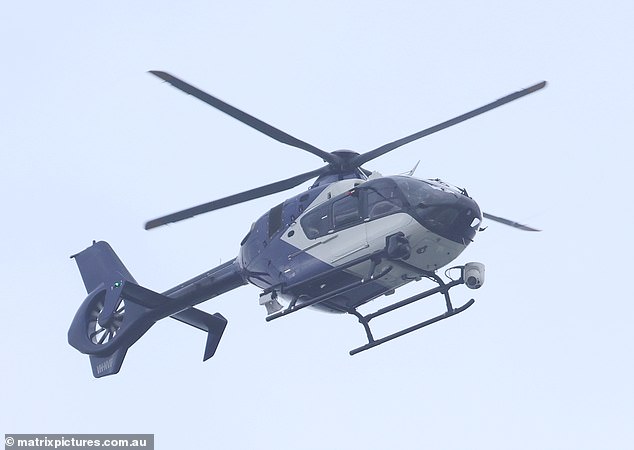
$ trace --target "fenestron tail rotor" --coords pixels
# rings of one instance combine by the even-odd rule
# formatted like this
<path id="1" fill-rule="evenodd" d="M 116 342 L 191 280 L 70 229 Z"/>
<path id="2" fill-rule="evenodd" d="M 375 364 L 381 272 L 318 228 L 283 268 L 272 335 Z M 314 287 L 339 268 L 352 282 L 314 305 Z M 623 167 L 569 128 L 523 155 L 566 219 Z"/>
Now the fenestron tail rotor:
<path id="1" fill-rule="evenodd" d="M 462 122 L 546 87 L 545 81 L 506 96 L 474 110 L 395 141 L 388 143 L 368 152 L 360 154 L 351 151 L 343 150 L 328 152 L 295 137 L 179 79 L 163 71 L 149 71 L 154 75 L 169 83 L 180 90 L 191 95 L 238 120 L 243 123 L 278 141 L 311 153 L 323 159 L 328 165 L 308 172 L 187 209 L 146 222 L 145 228 L 149 229 L 186 219 L 201 214 L 287 190 L 313 178 L 331 175 L 341 178 L 359 177 L 364 178 L 370 172 L 360 166 L 399 147 Z M 514 227 L 533 231 L 534 229 L 491 215 L 491 219 Z"/>

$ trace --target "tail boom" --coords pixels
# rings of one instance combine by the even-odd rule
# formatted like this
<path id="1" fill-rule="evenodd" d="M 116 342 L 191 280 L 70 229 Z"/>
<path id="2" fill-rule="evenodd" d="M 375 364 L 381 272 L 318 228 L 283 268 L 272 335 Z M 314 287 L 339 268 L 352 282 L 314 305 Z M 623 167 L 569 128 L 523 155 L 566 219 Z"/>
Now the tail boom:
<path id="1" fill-rule="evenodd" d="M 73 256 L 77 263 L 88 294 L 77 312 L 68 332 L 68 343 L 81 352 L 89 355 L 94 377 L 100 377 L 118 373 L 128 349 L 156 322 L 169 316 L 181 322 L 207 332 L 204 361 L 214 355 L 228 321 L 219 313 L 210 314 L 195 308 L 197 304 L 246 284 L 235 261 L 230 261 L 200 275 L 161 294 L 140 286 L 125 267 L 108 243 L 101 241 Z"/>

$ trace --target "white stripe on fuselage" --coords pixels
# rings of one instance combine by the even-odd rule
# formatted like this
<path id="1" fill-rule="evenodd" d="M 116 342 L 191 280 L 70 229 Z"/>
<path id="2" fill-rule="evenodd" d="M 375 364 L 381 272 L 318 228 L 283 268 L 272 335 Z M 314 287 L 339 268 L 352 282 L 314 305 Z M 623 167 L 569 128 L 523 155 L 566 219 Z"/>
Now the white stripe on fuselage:
<path id="1" fill-rule="evenodd" d="M 426 229 L 409 215 L 402 212 L 371 220 L 346 229 L 335 231 L 315 239 L 308 239 L 300 224 L 300 218 L 311 210 L 310 206 L 289 228 L 283 236 L 282 240 L 315 258 L 334 267 L 339 266 L 349 261 L 385 248 L 387 236 L 403 231 L 411 246 L 411 256 L 402 265 L 397 261 L 384 261 L 375 270 L 375 274 L 390 264 L 393 270 L 379 280 L 388 289 L 398 288 L 415 278 L 418 274 L 410 266 L 426 271 L 434 271 L 446 265 L 456 258 L 467 246 L 442 237 Z M 311 207 L 319 205 L 330 198 L 352 189 L 364 180 L 344 180 L 332 184 L 321 193 L 311 205 Z M 346 271 L 360 277 L 367 277 L 371 268 L 370 261 L 348 268 Z"/>

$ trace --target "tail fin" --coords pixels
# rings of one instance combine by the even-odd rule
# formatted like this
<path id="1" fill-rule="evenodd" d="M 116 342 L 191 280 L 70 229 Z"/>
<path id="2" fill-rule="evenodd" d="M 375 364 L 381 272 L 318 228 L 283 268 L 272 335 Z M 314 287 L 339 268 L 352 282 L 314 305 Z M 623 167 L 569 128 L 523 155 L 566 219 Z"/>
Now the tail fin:
<path id="1" fill-rule="evenodd" d="M 135 280 L 111 247 L 108 243 L 103 241 L 97 242 L 93 241 L 93 245 L 78 254 L 71 256 L 76 262 L 80 271 L 87 292 L 92 292 L 98 285 L 106 280 L 111 279 L 122 281 L 129 281 L 136 284 Z"/>
<path id="2" fill-rule="evenodd" d="M 78 310 L 68 332 L 68 343 L 81 352 L 89 355 L 93 373 L 97 378 L 118 373 L 128 350 L 156 321 L 168 316 L 207 332 L 208 336 L 205 351 L 204 360 L 209 359 L 215 352 L 227 323 L 226 319 L 218 313 L 212 315 L 194 308 L 180 301 L 139 286 L 108 243 L 101 241 L 73 256 L 78 265 L 88 295 Z"/>

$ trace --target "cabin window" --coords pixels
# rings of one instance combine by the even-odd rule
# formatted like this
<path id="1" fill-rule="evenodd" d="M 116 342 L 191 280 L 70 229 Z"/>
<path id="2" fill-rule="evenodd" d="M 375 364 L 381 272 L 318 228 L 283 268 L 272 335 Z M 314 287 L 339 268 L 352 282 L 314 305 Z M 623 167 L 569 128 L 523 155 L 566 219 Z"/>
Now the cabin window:
<path id="1" fill-rule="evenodd" d="M 282 226 L 282 221 L 283 203 L 276 206 L 269 211 L 268 223 L 269 227 L 268 234 L 270 239 Z"/>
<path id="2" fill-rule="evenodd" d="M 360 221 L 361 217 L 360 212 L 360 205 L 359 196 L 355 193 L 351 193 L 333 203 L 333 209 L 334 225 L 335 229 L 344 228 Z"/>
<path id="3" fill-rule="evenodd" d="M 326 235 L 332 228 L 331 217 L 331 205 L 328 201 L 328 203 L 320 205 L 307 212 L 300 222 L 303 229 L 306 235 L 309 239 L 314 239 L 320 236 Z"/>
<path id="4" fill-rule="evenodd" d="M 358 192 L 349 193 L 342 197 L 338 197 L 314 208 L 306 213 L 300 221 L 302 227 L 306 235 L 310 239 L 314 239 L 326 235 L 334 230 L 342 229 L 361 222 L 362 217 L 361 212 L 361 204 Z"/>

